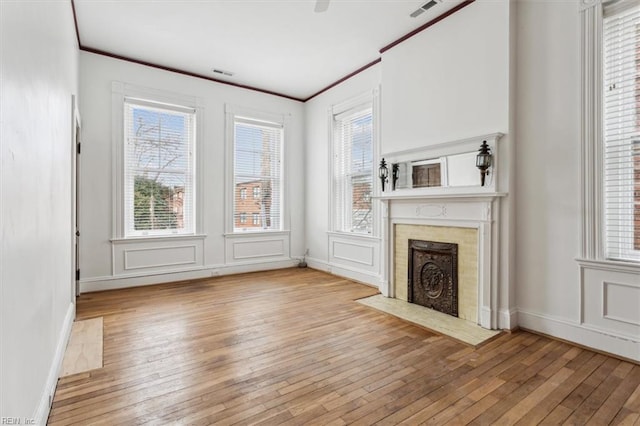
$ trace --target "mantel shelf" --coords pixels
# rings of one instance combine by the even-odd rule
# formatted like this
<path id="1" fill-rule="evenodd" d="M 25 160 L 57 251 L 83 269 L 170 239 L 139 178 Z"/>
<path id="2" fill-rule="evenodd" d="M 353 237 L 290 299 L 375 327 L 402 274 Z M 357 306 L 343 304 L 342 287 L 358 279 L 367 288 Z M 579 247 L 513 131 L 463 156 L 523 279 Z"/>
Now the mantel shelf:
<path id="1" fill-rule="evenodd" d="M 509 194 L 500 192 L 475 192 L 453 193 L 419 193 L 411 194 L 405 192 L 401 194 L 384 194 L 380 196 L 375 196 L 371 198 L 382 200 L 408 200 L 431 199 L 454 199 L 458 200 L 469 199 L 492 199 L 501 197 L 505 197 Z"/>

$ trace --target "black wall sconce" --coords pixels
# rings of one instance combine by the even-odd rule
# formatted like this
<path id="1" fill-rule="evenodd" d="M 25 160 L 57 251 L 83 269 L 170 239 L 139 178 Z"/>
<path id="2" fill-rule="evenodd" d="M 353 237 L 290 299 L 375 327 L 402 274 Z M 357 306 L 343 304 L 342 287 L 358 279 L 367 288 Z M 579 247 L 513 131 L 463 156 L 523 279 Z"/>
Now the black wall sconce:
<path id="1" fill-rule="evenodd" d="M 485 178 L 488 173 L 488 169 L 491 167 L 492 161 L 492 156 L 491 151 L 488 145 L 486 139 L 482 144 L 476 158 L 476 167 L 480 170 L 481 174 L 481 186 L 485 186 Z"/>
<path id="2" fill-rule="evenodd" d="M 385 183 L 388 182 L 388 177 L 389 171 L 387 167 L 387 163 L 383 157 L 380 162 L 380 164 L 378 174 L 381 181 L 381 186 L 383 193 L 385 190 Z"/>

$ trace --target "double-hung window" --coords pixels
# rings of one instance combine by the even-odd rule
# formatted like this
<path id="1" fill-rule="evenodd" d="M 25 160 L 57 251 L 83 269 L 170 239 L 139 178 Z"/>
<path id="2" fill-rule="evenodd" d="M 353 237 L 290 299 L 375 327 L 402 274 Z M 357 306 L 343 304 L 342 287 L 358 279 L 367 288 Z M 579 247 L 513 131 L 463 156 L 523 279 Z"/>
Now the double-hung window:
<path id="1" fill-rule="evenodd" d="M 332 188 L 334 223 L 334 231 L 371 234 L 373 227 L 372 197 L 373 187 L 373 111 L 372 102 L 367 102 L 333 115 L 333 167 Z"/>
<path id="2" fill-rule="evenodd" d="M 604 7 L 602 50 L 603 64 L 602 110 L 603 118 L 602 134 L 603 198 L 604 240 L 604 254 L 606 258 L 616 260 L 640 261 L 640 5 L 629 7 L 629 2 L 612 3 Z"/>
<path id="3" fill-rule="evenodd" d="M 158 103 L 132 98 L 124 98 L 124 187 L 123 195 L 124 217 L 124 237 L 184 234 L 193 234 L 195 230 L 194 210 L 195 178 L 194 150 L 196 143 L 196 112 L 194 108 Z"/>
<path id="4" fill-rule="evenodd" d="M 233 212 L 234 232 L 257 231 L 277 231 L 282 230 L 283 165 L 282 164 L 284 127 L 282 123 L 260 120 L 247 117 L 233 116 L 233 183 L 234 187 Z M 239 215 L 251 214 L 252 220 L 250 224 L 240 220 Z M 250 188 L 251 196 L 246 196 L 246 188 Z"/>

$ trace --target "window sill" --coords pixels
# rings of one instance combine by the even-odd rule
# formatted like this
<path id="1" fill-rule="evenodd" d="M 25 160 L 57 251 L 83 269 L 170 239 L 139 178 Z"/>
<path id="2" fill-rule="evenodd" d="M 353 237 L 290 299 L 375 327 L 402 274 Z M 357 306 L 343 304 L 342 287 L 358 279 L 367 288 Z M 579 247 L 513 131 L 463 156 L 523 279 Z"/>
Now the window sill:
<path id="1" fill-rule="evenodd" d="M 288 230 L 277 230 L 271 231 L 265 230 L 258 231 L 251 231 L 237 232 L 225 233 L 224 236 L 226 238 L 244 238 L 264 236 L 268 236 L 279 235 L 288 236 L 291 232 Z"/>
<path id="2" fill-rule="evenodd" d="M 631 261 L 627 262 L 623 261 L 606 260 L 598 259 L 587 259 L 577 258 L 576 260 L 581 267 L 585 267 L 607 271 L 612 271 L 630 273 L 640 273 L 640 263 L 635 262 Z"/>
<path id="3" fill-rule="evenodd" d="M 208 236 L 205 234 L 177 234 L 173 235 L 144 236 L 137 237 L 115 238 L 110 239 L 111 243 L 120 244 L 132 243 L 149 242 L 154 242 L 166 240 L 167 241 L 184 240 L 203 239 Z"/>
<path id="4" fill-rule="evenodd" d="M 327 234 L 331 236 L 336 236 L 350 238 L 356 238 L 366 240 L 372 240 L 379 241 L 380 239 L 381 238 L 372 234 L 368 234 L 352 232 L 338 231 L 328 231 Z"/>

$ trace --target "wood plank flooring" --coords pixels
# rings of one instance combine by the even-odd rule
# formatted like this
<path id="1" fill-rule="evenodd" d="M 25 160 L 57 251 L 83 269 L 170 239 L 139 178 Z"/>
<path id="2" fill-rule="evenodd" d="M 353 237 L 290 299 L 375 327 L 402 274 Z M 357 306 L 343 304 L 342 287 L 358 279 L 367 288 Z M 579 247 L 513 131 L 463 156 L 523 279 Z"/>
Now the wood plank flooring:
<path id="1" fill-rule="evenodd" d="M 49 420 L 49 425 L 99 425 L 142 424 L 224 425 L 241 424 L 300 425 L 441 424 L 464 425 L 593 424 L 640 425 L 640 366 L 527 332 L 508 333 L 476 349 L 353 302 L 376 293 L 375 289 L 310 269 L 290 269 L 81 295 L 78 302 L 78 319 L 104 317 L 104 368 L 59 379 Z"/>

